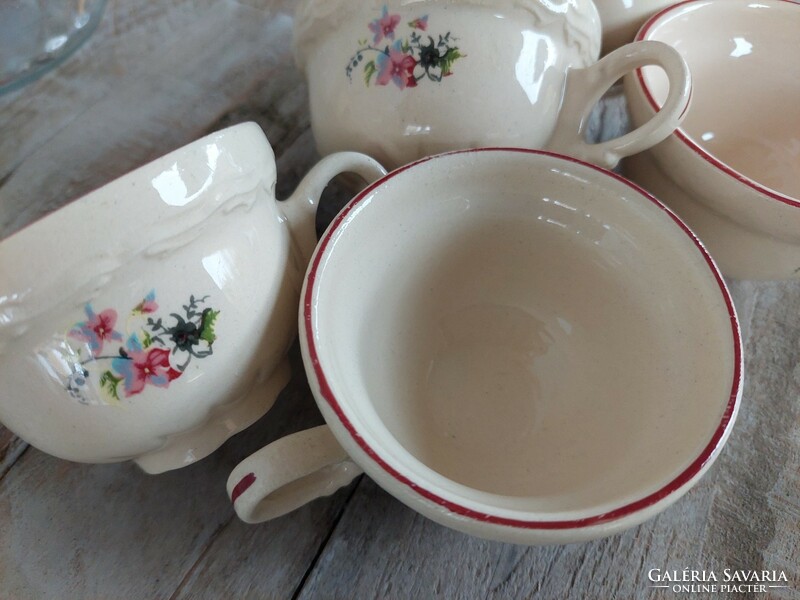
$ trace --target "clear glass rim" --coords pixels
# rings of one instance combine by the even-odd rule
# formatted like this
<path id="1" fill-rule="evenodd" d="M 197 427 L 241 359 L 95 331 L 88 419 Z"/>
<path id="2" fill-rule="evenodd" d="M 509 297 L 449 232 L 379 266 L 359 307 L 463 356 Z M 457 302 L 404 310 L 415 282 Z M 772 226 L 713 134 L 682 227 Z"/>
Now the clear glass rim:
<path id="1" fill-rule="evenodd" d="M 27 67 L 16 72 L 0 72 L 0 96 L 17 90 L 38 79 L 64 62 L 80 48 L 93 34 L 102 18 L 108 0 L 94 0 L 85 4 L 89 5 L 86 11 L 89 18 L 85 25 L 79 29 L 73 31 L 64 44 L 44 58 L 36 56 Z"/>

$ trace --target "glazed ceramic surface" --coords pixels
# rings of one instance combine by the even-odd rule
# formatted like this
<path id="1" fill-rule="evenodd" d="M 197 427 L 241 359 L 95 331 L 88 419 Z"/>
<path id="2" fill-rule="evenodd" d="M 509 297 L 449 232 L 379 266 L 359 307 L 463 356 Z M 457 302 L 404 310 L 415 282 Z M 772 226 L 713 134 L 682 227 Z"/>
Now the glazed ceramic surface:
<path id="1" fill-rule="evenodd" d="M 307 273 L 300 316 L 302 350 L 312 390 L 330 428 L 282 439 L 244 461 L 230 476 L 228 488 L 240 517 L 252 522 L 276 516 L 313 497 L 331 492 L 363 469 L 395 497 L 437 522 L 475 535 L 517 543 L 563 543 L 608 535 L 652 517 L 687 491 L 715 459 L 733 426 L 741 391 L 741 349 L 737 321 L 729 295 L 711 259 L 683 224 L 659 203 L 618 176 L 572 159 L 535 151 L 491 149 L 440 155 L 395 172 L 358 196 L 339 216 L 322 239 Z"/>
<path id="2" fill-rule="evenodd" d="M 134 459 L 150 473 L 192 464 L 265 413 L 290 375 L 284 356 L 296 330 L 295 314 L 303 272 L 315 238 L 313 223 L 314 203 L 328 179 L 347 167 L 376 178 L 382 171 L 372 160 L 356 155 L 338 155 L 316 167 L 289 201 L 280 205 L 275 199 L 276 168 L 272 150 L 257 124 L 244 124 L 216 133 L 138 169 L 20 231 L 0 243 L 0 379 L 5 387 L 0 404 L 0 420 L 25 440 L 50 454 L 77 461 L 104 462 Z"/>
<path id="3" fill-rule="evenodd" d="M 695 81 L 692 104 L 680 129 L 669 139 L 626 165 L 630 176 L 675 209 L 702 238 L 726 275 L 742 279 L 796 278 L 800 272 L 800 109 L 796 100 L 800 95 L 800 67 L 792 57 L 800 51 L 800 5 L 782 0 L 766 0 L 756 3 L 745 0 L 701 0 L 682 3 L 653 17 L 639 34 L 640 39 L 665 41 L 678 49 L 690 65 Z M 626 79 L 626 91 L 634 122 L 645 122 L 665 97 L 666 83 L 661 75 L 646 68 L 639 74 Z"/>
<path id="4" fill-rule="evenodd" d="M 597 63 L 601 38 L 600 20 L 591 0 L 563 0 L 556 3 L 542 0 L 445 0 L 345 2 L 341 0 L 305 0 L 298 5 L 294 43 L 298 61 L 308 77 L 313 132 L 321 155 L 344 149 L 366 152 L 391 168 L 437 152 L 481 146 L 549 147 L 611 168 L 619 159 L 660 142 L 675 129 L 688 102 L 690 82 L 688 72 L 678 54 L 662 44 L 629 46 Z M 628 71 L 645 64 L 659 64 L 668 71 L 673 90 L 664 110 L 647 125 L 621 138 L 594 145 L 585 143 L 584 131 L 590 111 L 607 88 Z"/>
<path id="5" fill-rule="evenodd" d="M 623 45 L 633 41 L 639 29 L 649 17 L 666 7 L 675 4 L 675 0 L 594 0 L 601 19 L 603 36 L 602 53 L 608 53 Z"/>

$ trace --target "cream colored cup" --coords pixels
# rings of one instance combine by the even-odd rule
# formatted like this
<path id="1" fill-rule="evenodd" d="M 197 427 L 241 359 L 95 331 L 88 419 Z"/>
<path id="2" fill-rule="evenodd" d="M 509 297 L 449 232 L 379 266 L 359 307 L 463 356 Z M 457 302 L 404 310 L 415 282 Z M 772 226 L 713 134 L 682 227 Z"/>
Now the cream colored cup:
<path id="1" fill-rule="evenodd" d="M 691 0 L 671 7 L 650 19 L 638 34 L 638 40 L 661 41 L 674 45 L 688 62 L 694 75 L 693 101 L 682 126 L 664 142 L 625 163 L 626 174 L 675 210 L 704 241 L 725 275 L 741 279 L 784 279 L 800 277 L 800 72 L 800 64 L 795 58 L 800 52 L 800 4 L 781 0 Z M 647 68 L 625 79 L 626 93 L 634 124 L 647 122 L 665 99 L 667 83 L 659 73 Z"/>
<path id="2" fill-rule="evenodd" d="M 573 159 L 537 151 L 486 149 L 440 155 L 395 171 L 357 196 L 336 219 L 320 242 L 307 272 L 299 318 L 302 352 L 311 388 L 328 425 L 280 439 L 243 461 L 231 474 L 227 488 L 239 516 L 250 523 L 274 518 L 351 481 L 362 469 L 399 500 L 438 523 L 478 536 L 523 544 L 566 543 L 609 535 L 648 519 L 684 495 L 718 456 L 733 426 L 741 394 L 742 352 L 737 320 L 731 298 L 712 260 L 684 224 L 658 202 L 619 176 Z"/>
<path id="3" fill-rule="evenodd" d="M 612 168 L 621 158 L 649 148 L 667 137 L 679 123 L 689 100 L 690 76 L 684 63 L 676 51 L 656 43 L 628 45 L 597 62 L 601 39 L 600 19 L 592 0 L 431 0 L 423 2 L 386 1 L 304 0 L 298 5 L 294 41 L 298 62 L 308 78 L 313 132 L 320 154 L 352 149 L 370 154 L 390 168 L 442 151 L 482 146 L 507 146 L 551 149 Z M 585 132 L 591 110 L 605 91 L 628 71 L 650 63 L 664 68 L 671 84 L 670 95 L 661 113 L 630 134 L 595 145 L 585 142 Z"/>
<path id="4" fill-rule="evenodd" d="M 146 472 L 155 473 L 187 465 L 203 457 L 268 411 L 290 374 L 285 356 L 296 331 L 295 317 L 303 272 L 316 241 L 314 218 L 316 203 L 327 181 L 342 171 L 352 171 L 372 180 L 385 172 L 370 158 L 352 153 L 334 155 L 316 165 L 286 202 L 275 201 L 276 165 L 270 146 L 257 124 L 249 123 L 222 130 L 167 155 L 95 191 L 0 242 L 0 422 L 39 449 L 59 457 L 82 462 L 136 461 Z"/>

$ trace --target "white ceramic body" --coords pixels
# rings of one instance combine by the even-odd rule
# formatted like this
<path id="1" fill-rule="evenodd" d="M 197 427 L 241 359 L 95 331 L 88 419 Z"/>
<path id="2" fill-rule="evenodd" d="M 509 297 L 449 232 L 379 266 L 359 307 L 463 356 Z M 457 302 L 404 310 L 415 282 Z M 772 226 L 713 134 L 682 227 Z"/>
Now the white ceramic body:
<path id="1" fill-rule="evenodd" d="M 659 203 L 619 177 L 571 159 L 535 151 L 490 149 L 440 155 L 394 172 L 355 198 L 333 223 L 321 241 L 307 271 L 300 317 L 302 354 L 313 393 L 330 429 L 281 439 L 237 466 L 227 484 L 239 515 L 250 522 L 272 517 L 347 482 L 362 469 L 402 502 L 439 523 L 482 537 L 523 544 L 567 543 L 609 535 L 646 520 L 676 500 L 692 486 L 718 455 L 734 423 L 741 392 L 741 343 L 733 305 L 713 262 L 685 226 Z"/>
<path id="2" fill-rule="evenodd" d="M 676 126 L 689 98 L 689 77 L 678 56 L 663 48 L 631 48 L 597 65 L 602 30 L 596 8 L 590 0 L 567 0 L 556 5 L 540 0 L 434 0 L 407 2 L 399 0 L 358 2 L 306 0 L 297 7 L 295 36 L 296 55 L 308 79 L 312 127 L 320 154 L 352 149 L 374 156 L 390 169 L 442 151 L 485 146 L 502 146 L 553 149 L 613 168 L 621 155 L 627 155 L 659 142 Z M 583 132 L 590 111 L 606 89 L 637 63 L 661 63 L 671 74 L 674 96 L 652 128 L 597 147 L 585 143 Z M 423 47 L 439 56 L 450 56 L 447 66 L 423 67 L 432 63 Z M 406 64 L 407 71 L 400 66 L 396 79 L 388 76 L 393 66 Z M 377 31 L 383 22 L 388 29 Z"/>
<path id="3" fill-rule="evenodd" d="M 268 410 L 290 374 L 284 357 L 296 332 L 295 313 L 306 257 L 298 232 L 291 231 L 287 217 L 303 199 L 279 205 L 275 198 L 276 169 L 272 151 L 260 128 L 251 122 L 210 135 L 134 171 L 20 231 L 0 243 L 0 379 L 3 383 L 0 421 L 29 443 L 57 457 L 86 462 L 135 460 L 148 472 L 158 472 L 192 463 L 214 450 L 226 439 L 255 421 Z M 176 330 L 181 320 L 192 325 Z"/>
<path id="4" fill-rule="evenodd" d="M 675 3 L 675 0 L 595 0 L 595 4 L 599 13 L 602 25 L 603 38 L 602 49 L 603 54 L 610 52 L 617 48 L 633 41 L 637 32 L 647 19 L 662 9 Z"/>
<path id="5" fill-rule="evenodd" d="M 800 95 L 800 68 L 792 58 L 800 49 L 800 4 L 779 0 L 767 0 L 755 4 L 744 0 L 709 0 L 681 3 L 652 18 L 641 31 L 638 39 L 663 41 L 674 45 L 688 62 L 695 77 L 692 104 L 680 129 L 664 142 L 626 163 L 626 174 L 678 212 L 706 244 L 725 274 L 738 279 L 795 279 L 800 273 L 800 163 L 797 158 L 800 145 L 800 109 L 795 99 Z M 625 80 L 626 94 L 634 123 L 645 122 L 664 97 L 665 84 L 660 75 L 646 68 Z"/>

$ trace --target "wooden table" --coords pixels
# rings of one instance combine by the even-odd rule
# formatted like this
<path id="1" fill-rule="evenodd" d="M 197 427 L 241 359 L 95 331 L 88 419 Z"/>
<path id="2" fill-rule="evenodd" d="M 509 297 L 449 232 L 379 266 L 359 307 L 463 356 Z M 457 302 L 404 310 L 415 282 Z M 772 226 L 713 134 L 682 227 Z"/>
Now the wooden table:
<path id="1" fill-rule="evenodd" d="M 592 543 L 557 547 L 520 547 L 476 539 L 436 525 L 406 508 L 364 476 L 343 490 L 276 521 L 257 526 L 245 526 L 234 515 L 225 493 L 226 476 L 237 462 L 267 442 L 322 421 L 307 387 L 296 347 L 292 351 L 294 378 L 269 415 L 196 466 L 158 476 L 147 476 L 131 464 L 79 465 L 51 458 L 0 429 L 0 598 L 304 598 L 669 598 L 682 596 L 650 585 L 648 570 L 721 569 L 783 570 L 791 582 L 788 588 L 772 590 L 772 598 L 798 598 L 800 587 L 800 283 L 730 282 L 745 333 L 746 383 L 741 411 L 731 440 L 712 470 L 689 494 L 657 518 L 623 534 Z M 90 43 L 59 69 L 17 93 L 0 98 L 0 234 L 4 234 L 155 157 L 223 126 L 252 119 L 264 128 L 278 156 L 279 197 L 285 197 L 316 159 L 310 132 L 306 88 L 290 54 L 291 0 L 111 0 L 103 21 Z M 610 98 L 595 124 L 597 131 L 618 129 L 624 121 L 620 99 Z M 347 198 L 342 190 L 327 194 L 321 228 Z"/>

